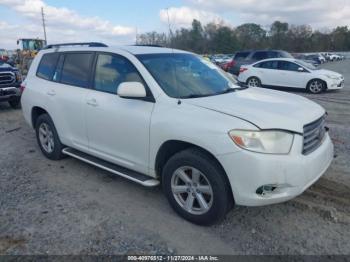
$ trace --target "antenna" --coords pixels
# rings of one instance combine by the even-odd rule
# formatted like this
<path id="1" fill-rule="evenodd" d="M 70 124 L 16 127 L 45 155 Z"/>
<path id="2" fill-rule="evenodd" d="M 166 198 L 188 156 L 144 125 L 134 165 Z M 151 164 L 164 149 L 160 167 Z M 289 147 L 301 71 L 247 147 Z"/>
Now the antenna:
<path id="1" fill-rule="evenodd" d="M 168 26 L 169 36 L 169 42 L 170 46 L 172 46 L 171 43 L 172 34 L 170 20 L 169 12 L 169 8 L 166 9 L 167 13 Z"/>
<path id="2" fill-rule="evenodd" d="M 139 44 L 138 43 L 138 28 L 136 25 L 135 30 L 136 37 L 135 40 L 135 45 Z"/>
<path id="3" fill-rule="evenodd" d="M 45 8 L 41 7 L 42 22 L 44 33 L 44 37 L 46 45 L 47 45 L 47 40 L 46 29 L 45 18 L 44 9 Z"/>
<path id="4" fill-rule="evenodd" d="M 175 59 L 175 57 L 174 50 L 172 46 L 172 40 L 171 42 L 172 34 L 170 20 L 169 12 L 169 8 L 166 8 L 168 21 L 169 39 L 169 45 L 172 51 L 172 53 Z M 176 63 L 174 63 L 175 81 L 175 87 L 177 92 L 178 104 L 179 105 L 181 104 L 179 88 L 177 80 L 177 78 Z"/>

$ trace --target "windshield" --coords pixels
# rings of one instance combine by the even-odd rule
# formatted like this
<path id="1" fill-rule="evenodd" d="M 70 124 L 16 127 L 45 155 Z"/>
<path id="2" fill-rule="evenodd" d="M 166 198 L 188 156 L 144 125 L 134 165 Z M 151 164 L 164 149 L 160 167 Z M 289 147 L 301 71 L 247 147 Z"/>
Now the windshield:
<path id="1" fill-rule="evenodd" d="M 285 58 L 294 58 L 291 54 L 285 51 L 279 51 L 280 53 L 280 57 Z"/>
<path id="2" fill-rule="evenodd" d="M 44 44 L 45 43 L 41 40 L 40 40 L 32 39 L 34 40 L 23 39 L 22 41 L 23 45 L 23 49 L 26 50 L 36 51 L 42 49 Z"/>
<path id="3" fill-rule="evenodd" d="M 296 61 L 302 66 L 310 70 L 318 70 L 315 66 L 309 63 L 305 62 L 301 60 Z"/>
<path id="4" fill-rule="evenodd" d="M 137 57 L 152 75 L 167 95 L 174 98 L 190 98 L 216 95 L 225 93 L 235 90 L 232 88 L 237 88 L 235 80 L 226 76 L 222 70 L 210 62 L 198 56 L 191 54 L 178 53 L 172 54 L 173 53 L 168 54 L 151 54 L 137 55 Z"/>

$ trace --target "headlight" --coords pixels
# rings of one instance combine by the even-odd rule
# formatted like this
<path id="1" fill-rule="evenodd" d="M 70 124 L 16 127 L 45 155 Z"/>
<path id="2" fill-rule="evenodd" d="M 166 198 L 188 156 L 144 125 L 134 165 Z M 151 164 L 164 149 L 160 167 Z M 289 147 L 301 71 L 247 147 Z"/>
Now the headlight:
<path id="1" fill-rule="evenodd" d="M 270 154 L 288 154 L 290 151 L 293 143 L 294 135 L 290 133 L 283 131 L 260 131 L 238 130 L 233 130 L 229 132 L 229 135 L 236 145 L 244 149 L 256 152 Z"/>
<path id="2" fill-rule="evenodd" d="M 22 80 L 22 76 L 19 72 L 15 72 L 16 80 L 17 82 L 21 82 Z"/>
<path id="3" fill-rule="evenodd" d="M 331 75 L 327 75 L 325 76 L 331 79 L 334 79 L 335 80 L 339 78 L 338 76 Z"/>

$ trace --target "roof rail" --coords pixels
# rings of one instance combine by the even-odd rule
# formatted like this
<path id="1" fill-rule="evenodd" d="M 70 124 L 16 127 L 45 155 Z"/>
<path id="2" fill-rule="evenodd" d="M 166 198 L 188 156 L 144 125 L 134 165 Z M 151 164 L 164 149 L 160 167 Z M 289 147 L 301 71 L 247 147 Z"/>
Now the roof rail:
<path id="1" fill-rule="evenodd" d="M 46 49 L 57 48 L 67 46 L 80 46 L 97 47 L 109 47 L 106 44 L 98 42 L 80 42 L 76 43 L 71 43 L 53 44 L 48 45 L 42 49 Z"/>
<path id="2" fill-rule="evenodd" d="M 153 44 L 136 44 L 131 46 L 135 46 L 148 47 L 157 47 L 164 48 L 164 46 Z"/>

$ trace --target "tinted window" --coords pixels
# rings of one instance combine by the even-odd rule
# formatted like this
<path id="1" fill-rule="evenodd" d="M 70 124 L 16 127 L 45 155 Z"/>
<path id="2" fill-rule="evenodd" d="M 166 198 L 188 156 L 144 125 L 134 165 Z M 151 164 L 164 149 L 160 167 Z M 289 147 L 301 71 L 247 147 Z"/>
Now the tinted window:
<path id="1" fill-rule="evenodd" d="M 53 77 L 54 73 L 56 69 L 56 65 L 59 57 L 59 54 L 57 53 L 53 53 L 49 54 L 44 54 L 40 62 L 37 72 L 37 76 L 43 78 L 47 80 L 51 80 Z"/>
<path id="2" fill-rule="evenodd" d="M 234 59 L 237 60 L 244 59 L 251 53 L 249 52 L 239 52 L 235 55 Z"/>
<path id="3" fill-rule="evenodd" d="M 257 67 L 267 69 L 277 69 L 278 67 L 278 61 L 266 61 L 268 62 L 263 62 L 256 65 L 255 67 Z"/>
<path id="4" fill-rule="evenodd" d="M 88 87 L 89 81 L 91 62 L 92 64 L 93 54 L 89 53 L 66 53 L 62 70 L 61 74 L 61 78 L 60 82 L 65 84 L 77 86 L 82 87 Z"/>
<path id="5" fill-rule="evenodd" d="M 104 54 L 100 54 L 97 59 L 95 77 L 95 89 L 101 91 L 116 94 L 118 85 L 123 82 L 139 82 L 143 83 L 143 81 L 139 74 L 137 70 L 130 61 L 120 56 Z"/>
<path id="6" fill-rule="evenodd" d="M 293 56 L 289 53 L 285 51 L 278 51 L 278 56 L 276 57 L 285 58 L 293 58 Z"/>
<path id="7" fill-rule="evenodd" d="M 280 70 L 293 71 L 298 71 L 298 69 L 300 66 L 294 63 L 289 62 L 285 61 L 279 61 L 279 63 L 278 67 Z"/>
<path id="8" fill-rule="evenodd" d="M 254 54 L 252 58 L 255 60 L 260 61 L 258 60 L 262 60 L 268 58 L 268 53 L 265 51 L 260 51 L 262 52 L 257 52 Z"/>

